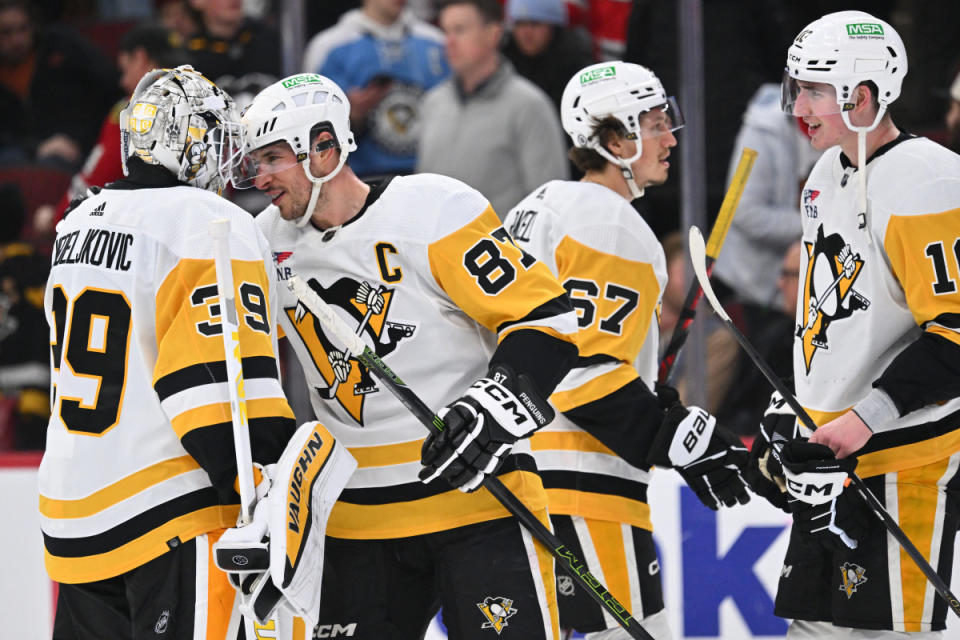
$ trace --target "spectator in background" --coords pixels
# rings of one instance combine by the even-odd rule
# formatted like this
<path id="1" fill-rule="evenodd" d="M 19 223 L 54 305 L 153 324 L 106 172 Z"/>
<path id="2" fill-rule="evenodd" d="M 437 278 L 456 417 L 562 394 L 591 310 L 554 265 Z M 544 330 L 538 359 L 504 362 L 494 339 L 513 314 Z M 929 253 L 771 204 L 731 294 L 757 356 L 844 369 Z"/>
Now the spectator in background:
<path id="1" fill-rule="evenodd" d="M 49 418 L 49 334 L 43 311 L 44 288 L 49 270 L 49 260 L 37 254 L 32 246 L 20 241 L 20 234 L 26 214 L 24 202 L 17 185 L 4 183 L 0 188 L 0 210 L 3 214 L 3 223 L 0 227 L 0 448 L 43 449 L 47 422 Z"/>
<path id="2" fill-rule="evenodd" d="M 511 63 L 500 56 L 498 49 L 503 34 L 501 6 L 497 0 L 442 0 L 439 6 L 439 23 L 446 36 L 446 52 L 454 76 L 429 92 L 422 103 L 421 116 L 422 133 L 418 150 L 417 171 L 437 173 L 457 178 L 477 189 L 489 199 L 498 215 L 503 216 L 529 192 L 551 179 L 567 179 L 569 173 L 559 120 L 548 96 L 531 82 L 517 74 Z"/>
<path id="3" fill-rule="evenodd" d="M 594 47 L 594 56 L 599 60 L 614 60 L 623 59 L 627 42 L 627 28 L 631 14 L 632 0 L 567 0 L 571 26 L 583 28 L 589 33 Z M 662 5 L 663 11 L 676 11 L 671 5 Z"/>
<path id="4" fill-rule="evenodd" d="M 278 33 L 264 22 L 247 17 L 244 12 L 243 0 L 189 0 L 199 31 L 186 40 L 186 48 L 190 55 L 191 64 L 201 73 L 231 95 L 250 84 L 245 76 L 259 74 L 270 77 L 258 79 L 257 84 L 261 88 L 270 84 L 281 74 L 280 40 Z"/>
<path id="5" fill-rule="evenodd" d="M 77 166 L 96 139 L 99 124 L 117 96 L 116 70 L 98 49 L 73 32 L 57 26 L 40 27 L 35 20 L 32 3 L 28 0 L 0 0 L 0 161 L 28 162 L 34 159 L 48 160 L 70 166 Z"/>
<path id="6" fill-rule="evenodd" d="M 177 34 L 184 40 L 194 35 L 198 30 L 193 14 L 188 4 L 188 0 L 156 0 L 157 10 L 156 9 L 157 18 L 162 25 Z"/>
<path id="7" fill-rule="evenodd" d="M 574 32 L 567 28 L 567 10 L 563 0 L 507 0 L 506 5 L 507 22 L 510 29 L 507 34 L 503 49 L 504 56 L 513 64 L 518 73 L 533 82 L 549 96 L 558 111 L 562 94 L 568 80 L 578 71 L 594 62 L 589 38 L 580 32 Z"/>
<path id="8" fill-rule="evenodd" d="M 118 63 L 121 73 L 120 83 L 125 95 L 114 106 L 102 124 L 97 141 L 87 158 L 80 172 L 73 177 L 70 187 L 55 209 L 56 214 L 53 223 L 59 221 L 71 200 L 83 196 L 90 186 L 102 186 L 123 177 L 121 158 L 119 114 L 126 104 L 143 75 L 155 68 L 171 68 L 184 63 L 184 52 L 179 46 L 179 35 L 159 25 L 144 23 L 130 29 L 120 41 L 118 56 Z M 48 212 L 42 207 L 35 216 L 37 231 L 53 229 Z"/>
<path id="9" fill-rule="evenodd" d="M 705 379 L 707 387 L 705 410 L 716 415 L 738 376 L 739 347 L 735 339 L 726 329 L 716 315 L 701 306 L 696 321 L 705 323 L 706 351 L 706 366 Z M 689 284 L 685 279 L 685 271 L 688 260 L 683 235 L 678 231 L 666 235 L 662 241 L 667 267 L 668 281 L 663 293 L 659 324 L 660 330 L 660 343 L 663 347 L 668 344 L 679 319 Z M 688 387 L 684 372 L 684 359 L 682 350 L 675 363 L 674 384 L 683 403 L 689 402 L 686 392 Z M 739 433 L 732 425 L 720 420 L 722 424 Z"/>
<path id="10" fill-rule="evenodd" d="M 336 25 L 316 35 L 309 43 L 304 56 L 303 70 L 319 73 L 331 79 L 345 91 L 351 103 L 351 126 L 357 137 L 357 150 L 351 154 L 351 166 L 360 178 L 391 174 L 407 174 L 414 170 L 421 123 L 419 113 L 424 93 L 445 79 L 450 74 L 443 50 L 443 34 L 439 29 L 419 19 L 406 6 L 407 0 L 364 0 L 362 7 L 345 13 Z"/>
<path id="11" fill-rule="evenodd" d="M 960 152 L 960 73 L 954 79 L 950 87 L 949 94 L 949 106 L 948 111 L 945 117 L 945 122 L 947 130 L 947 146 L 952 150 L 956 152 Z"/>
<path id="12" fill-rule="evenodd" d="M 724 248 L 714 270 L 714 277 L 731 289 L 743 307 L 747 333 L 752 336 L 766 321 L 770 312 L 778 313 L 782 306 L 777 276 L 785 250 L 799 239 L 801 232 L 801 186 L 820 153 L 811 147 L 800 119 L 782 113 L 779 84 L 764 84 L 754 95 L 747 107 L 729 164 L 728 183 L 736 169 L 742 149 L 748 147 L 758 151 L 758 156 L 746 185 L 726 239 Z M 816 198 L 816 194 L 803 194 L 804 204 Z"/>

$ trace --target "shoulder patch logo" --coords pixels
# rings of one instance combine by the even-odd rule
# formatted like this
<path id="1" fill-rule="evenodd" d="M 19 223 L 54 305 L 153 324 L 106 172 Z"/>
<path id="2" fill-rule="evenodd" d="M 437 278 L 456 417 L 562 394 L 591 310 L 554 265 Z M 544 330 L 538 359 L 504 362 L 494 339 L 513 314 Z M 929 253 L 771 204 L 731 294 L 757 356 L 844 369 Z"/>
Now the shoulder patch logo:
<path id="1" fill-rule="evenodd" d="M 508 626 L 507 620 L 517 613 L 512 600 L 504 597 L 486 597 L 482 603 L 477 603 L 478 608 L 480 609 L 487 621 L 482 624 L 481 629 L 493 628 L 499 636 L 503 629 Z"/>
<path id="2" fill-rule="evenodd" d="M 867 580 L 865 574 L 866 570 L 861 566 L 851 563 L 846 562 L 840 567 L 841 575 L 841 583 L 839 590 L 845 592 L 848 598 L 852 598 L 852 595 L 857 592 L 859 586 L 863 585 Z"/>
<path id="3" fill-rule="evenodd" d="M 818 211 L 817 206 L 812 203 L 817 199 L 821 192 L 819 190 L 809 189 L 803 189 L 802 196 L 802 203 L 805 215 L 809 218 L 818 218 Z"/>
<path id="4" fill-rule="evenodd" d="M 803 324 L 798 324 L 796 335 L 802 342 L 806 373 L 810 373 L 813 357 L 818 350 L 829 350 L 827 330 L 833 322 L 844 320 L 858 311 L 865 310 L 870 306 L 870 301 L 852 288 L 865 264 L 859 253 L 854 253 L 850 245 L 838 234 L 825 235 L 821 223 L 814 242 L 803 241 L 807 260 L 803 281 L 802 312 Z"/>

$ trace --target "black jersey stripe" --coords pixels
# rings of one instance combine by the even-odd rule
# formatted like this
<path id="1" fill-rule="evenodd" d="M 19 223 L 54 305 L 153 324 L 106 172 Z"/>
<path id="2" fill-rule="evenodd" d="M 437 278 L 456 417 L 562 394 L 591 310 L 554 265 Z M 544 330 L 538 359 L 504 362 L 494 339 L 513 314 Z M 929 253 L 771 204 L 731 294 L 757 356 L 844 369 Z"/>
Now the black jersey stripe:
<path id="1" fill-rule="evenodd" d="M 579 356 L 573 368 L 582 368 L 595 365 L 614 363 L 619 363 L 620 360 L 608 354 L 599 353 L 591 356 Z"/>
<path id="2" fill-rule="evenodd" d="M 340 496 L 341 501 L 354 504 L 365 505 L 381 505 L 412 501 L 430 497 L 451 491 L 453 487 L 442 478 L 438 478 L 428 484 L 414 482 L 388 486 L 364 488 L 344 489 Z M 498 477 L 516 470 L 536 472 L 536 467 L 533 457 L 527 454 L 514 454 L 509 456 L 497 472 Z"/>
<path id="3" fill-rule="evenodd" d="M 81 558 L 110 552 L 124 545 L 174 519 L 208 507 L 220 505 L 220 500 L 216 491 L 212 488 L 203 488 L 170 500 L 145 511 L 130 519 L 114 527 L 96 535 L 77 538 L 59 538 L 44 533 L 44 542 L 46 550 L 53 556 L 72 558 Z"/>
<path id="4" fill-rule="evenodd" d="M 960 313 L 942 313 L 935 317 L 931 322 L 935 323 L 954 330 L 960 330 Z"/>
<path id="5" fill-rule="evenodd" d="M 226 362 L 220 361 L 201 363 L 192 365 L 166 375 L 157 380 L 154 387 L 161 401 L 181 391 L 206 384 L 227 382 Z M 244 379 L 267 378 L 280 379 L 274 358 L 267 356 L 252 356 L 241 359 Z"/>
<path id="6" fill-rule="evenodd" d="M 647 484 L 610 475 L 601 474 L 578 471 L 552 470 L 541 470 L 540 475 L 546 489 L 563 489 L 617 496 L 646 503 L 647 499 Z"/>
<path id="7" fill-rule="evenodd" d="M 569 298 L 567 294 L 563 294 L 552 299 L 538 306 L 532 310 L 525 316 L 517 320 L 505 322 L 497 327 L 497 333 L 499 334 L 509 327 L 542 320 L 561 315 L 565 313 L 573 311 Z"/>

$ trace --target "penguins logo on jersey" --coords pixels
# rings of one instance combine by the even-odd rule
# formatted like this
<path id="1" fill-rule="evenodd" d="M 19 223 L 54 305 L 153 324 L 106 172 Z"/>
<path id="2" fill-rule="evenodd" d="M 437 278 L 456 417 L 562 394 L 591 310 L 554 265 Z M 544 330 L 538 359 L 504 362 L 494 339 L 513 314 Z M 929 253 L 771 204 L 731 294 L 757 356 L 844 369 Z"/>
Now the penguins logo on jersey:
<path id="1" fill-rule="evenodd" d="M 514 615 L 517 611 L 513 606 L 513 600 L 503 597 L 486 597 L 482 603 L 477 603 L 477 605 L 487 620 L 482 624 L 481 629 L 493 628 L 499 636 L 503 629 L 508 626 L 507 620 Z"/>
<path id="2" fill-rule="evenodd" d="M 336 400 L 360 426 L 364 425 L 363 411 L 365 396 L 380 391 L 368 369 L 357 360 L 340 351 L 325 333 L 319 321 L 303 306 L 299 304 L 284 310 L 309 352 L 314 364 L 328 386 L 314 388 L 324 400 Z M 394 351 L 401 341 L 415 334 L 416 325 L 391 321 L 387 319 L 395 291 L 378 284 L 342 277 L 325 289 L 312 277 L 307 283 L 327 304 L 347 312 L 358 335 L 367 337 L 376 354 L 382 358 Z"/>
<path id="3" fill-rule="evenodd" d="M 839 590 L 845 592 L 849 600 L 857 591 L 859 586 L 863 584 L 867 581 L 865 574 L 866 570 L 861 566 L 851 563 L 846 562 L 840 567 L 842 584 L 840 585 Z"/>
<path id="4" fill-rule="evenodd" d="M 818 349 L 829 350 L 828 329 L 832 323 L 848 318 L 856 311 L 868 309 L 870 302 L 853 288 L 865 262 L 838 233 L 824 236 L 823 225 L 819 225 L 815 242 L 804 242 L 807 260 L 803 282 L 802 313 L 803 324 L 798 324 L 796 335 L 802 342 L 806 372 L 810 373 L 813 357 Z"/>

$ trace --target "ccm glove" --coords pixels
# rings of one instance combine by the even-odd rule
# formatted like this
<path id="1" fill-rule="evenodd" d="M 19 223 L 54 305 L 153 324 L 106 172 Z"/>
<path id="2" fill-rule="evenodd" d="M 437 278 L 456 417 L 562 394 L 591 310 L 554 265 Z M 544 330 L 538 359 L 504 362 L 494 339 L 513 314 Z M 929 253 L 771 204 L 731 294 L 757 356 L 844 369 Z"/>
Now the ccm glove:
<path id="1" fill-rule="evenodd" d="M 424 467 L 419 474 L 420 480 L 426 484 L 440 477 L 466 493 L 478 489 L 486 476 L 495 472 L 518 439 L 526 437 L 554 419 L 554 411 L 525 374 L 516 375 L 507 366 L 499 365 L 490 370 L 487 376 L 476 381 L 463 396 L 443 409 L 439 414 L 444 423 L 443 431 L 434 431 L 425 441 L 422 448 L 422 463 Z"/>
<path id="2" fill-rule="evenodd" d="M 732 506 L 749 503 L 750 497 L 740 471 L 746 466 L 748 459 L 747 450 L 736 436 L 716 425 L 716 419 L 702 408 L 692 406 L 687 408 L 677 404 L 667 410 L 662 424 L 653 442 L 647 464 L 676 469 L 705 505 L 716 511 L 721 505 Z"/>
<path id="3" fill-rule="evenodd" d="M 800 528 L 801 532 L 811 537 L 827 550 L 836 552 L 857 548 L 859 542 L 867 534 L 871 516 L 865 504 L 845 486 L 849 474 L 855 469 L 857 462 L 855 458 L 836 459 L 832 450 L 827 446 L 796 439 L 785 444 L 780 452 L 788 495 L 788 506 L 793 515 L 794 525 Z"/>
<path id="4" fill-rule="evenodd" d="M 752 444 L 749 462 L 744 474 L 750 488 L 773 505 L 786 512 L 790 512 L 787 502 L 786 483 L 779 457 L 779 450 L 788 441 L 796 437 L 796 415 L 778 391 L 774 391 L 760 424 L 760 432 Z"/>

